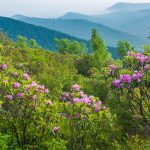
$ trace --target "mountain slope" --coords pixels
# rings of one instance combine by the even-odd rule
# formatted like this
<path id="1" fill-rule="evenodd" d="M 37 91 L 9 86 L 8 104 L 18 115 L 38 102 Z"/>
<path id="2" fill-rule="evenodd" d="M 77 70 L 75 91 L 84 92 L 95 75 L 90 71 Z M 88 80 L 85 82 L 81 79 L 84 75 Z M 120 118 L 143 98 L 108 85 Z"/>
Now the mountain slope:
<path id="1" fill-rule="evenodd" d="M 35 39 L 38 43 L 40 45 L 46 49 L 50 49 L 53 50 L 55 49 L 55 45 L 54 40 L 56 38 L 66 38 L 72 40 L 76 40 L 80 42 L 85 42 L 88 46 L 89 47 L 89 43 L 87 41 L 76 38 L 72 36 L 70 36 L 66 34 L 52 30 L 42 27 L 29 24 L 19 21 L 15 20 L 5 17 L 0 17 L 0 31 L 3 31 L 8 34 L 8 36 L 15 40 L 16 40 L 17 35 L 21 35 L 27 37 L 29 39 Z"/>
<path id="2" fill-rule="evenodd" d="M 136 37 L 136 36 L 123 32 L 110 28 L 101 24 L 91 22 L 91 21 L 84 20 L 78 19 L 49 19 L 37 18 L 23 17 L 25 16 L 21 17 L 14 16 L 13 18 L 18 19 L 22 21 L 36 25 L 39 25 L 44 27 L 62 32 L 73 36 L 87 40 L 89 40 L 91 35 L 91 29 L 95 28 L 100 33 L 102 37 L 109 46 L 116 46 L 116 43 L 120 40 L 127 40 L 137 47 L 139 47 L 143 42 L 141 39 Z"/>
<path id="3" fill-rule="evenodd" d="M 86 20 L 88 20 L 97 23 L 103 24 L 115 29 L 130 33 L 135 35 L 144 40 L 143 44 L 148 42 L 147 38 L 150 34 L 150 29 L 149 31 L 150 23 L 150 18 L 149 20 L 150 12 L 150 3 L 117 3 L 114 5 L 107 9 L 109 13 L 103 15 L 95 16 L 86 16 L 86 15 L 70 13 L 63 16 L 62 18 L 69 19 L 71 19 L 72 16 L 77 19 L 83 18 Z"/>
<path id="4" fill-rule="evenodd" d="M 118 11 L 116 12 L 120 11 L 118 12 L 127 11 L 125 12 L 129 11 L 127 12 L 131 11 L 134 12 L 135 11 L 139 11 L 145 9 L 150 9 L 150 3 L 128 3 L 120 2 L 118 3 L 117 3 L 110 7 L 108 10 L 113 11 Z"/>
<path id="5" fill-rule="evenodd" d="M 108 25 L 113 28 L 114 28 L 127 32 L 129 32 L 138 36 L 146 40 L 147 37 L 150 32 L 148 28 L 150 27 L 150 20 L 148 19 L 150 15 L 150 9 L 146 9 L 144 10 L 140 10 L 133 12 L 116 12 L 99 17 L 99 21 L 97 21 Z"/>

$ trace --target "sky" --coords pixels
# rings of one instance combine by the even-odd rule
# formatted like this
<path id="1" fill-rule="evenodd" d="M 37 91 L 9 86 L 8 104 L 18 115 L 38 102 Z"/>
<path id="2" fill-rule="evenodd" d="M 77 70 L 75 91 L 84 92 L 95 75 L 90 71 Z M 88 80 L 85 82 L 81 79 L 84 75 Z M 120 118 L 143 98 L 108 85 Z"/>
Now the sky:
<path id="1" fill-rule="evenodd" d="M 12 16 L 16 14 L 20 14 L 28 16 L 41 17 L 46 17 L 53 18 L 61 16 L 68 12 L 76 12 L 89 15 L 97 15 L 101 13 L 109 7 L 116 3 L 121 2 L 140 3 L 150 3 L 150 0 L 0 0 L 0 16 Z"/>

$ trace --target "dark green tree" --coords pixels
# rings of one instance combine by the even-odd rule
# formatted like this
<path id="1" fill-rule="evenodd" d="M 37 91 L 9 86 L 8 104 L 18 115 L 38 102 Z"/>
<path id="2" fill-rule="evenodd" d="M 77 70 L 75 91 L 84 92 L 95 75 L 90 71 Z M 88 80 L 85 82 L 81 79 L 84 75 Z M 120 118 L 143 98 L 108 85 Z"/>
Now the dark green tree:
<path id="1" fill-rule="evenodd" d="M 110 58 L 110 56 L 109 52 L 108 52 L 105 44 L 102 38 L 100 37 L 95 29 L 92 29 L 91 45 L 91 48 L 93 52 L 94 60 L 94 68 L 95 66 L 98 70 L 99 69 L 103 66 L 104 66 L 105 62 Z"/>
<path id="2" fill-rule="evenodd" d="M 126 54 L 127 56 L 128 51 L 134 51 L 134 47 L 127 41 L 119 41 L 117 44 L 117 51 L 120 57 L 121 58 L 125 56 Z"/>
<path id="3" fill-rule="evenodd" d="M 35 41 L 37 40 L 32 39 L 28 39 L 25 37 L 20 35 L 16 37 L 18 38 L 17 39 L 16 43 L 18 47 L 27 48 L 28 47 L 33 48 L 37 48 L 42 49 L 42 47 L 38 45 L 39 44 Z"/>
<path id="4" fill-rule="evenodd" d="M 85 43 L 81 42 L 81 43 L 77 41 L 73 40 L 75 41 L 73 41 L 66 39 L 55 39 L 56 46 L 56 50 L 57 49 L 59 53 L 63 54 L 67 53 L 80 55 L 79 54 L 85 53 L 87 52 L 87 48 Z"/>

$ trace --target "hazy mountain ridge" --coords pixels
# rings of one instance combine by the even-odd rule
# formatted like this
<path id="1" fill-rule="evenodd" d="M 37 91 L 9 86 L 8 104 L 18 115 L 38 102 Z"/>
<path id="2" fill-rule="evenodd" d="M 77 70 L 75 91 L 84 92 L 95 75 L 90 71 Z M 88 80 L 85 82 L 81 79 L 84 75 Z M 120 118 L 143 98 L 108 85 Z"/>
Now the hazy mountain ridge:
<path id="1" fill-rule="evenodd" d="M 54 39 L 57 38 L 66 38 L 70 40 L 75 40 L 81 42 L 85 42 L 89 48 L 89 42 L 84 40 L 73 37 L 63 33 L 48 29 L 43 27 L 37 26 L 30 24 L 29 24 L 19 21 L 5 17 L 1 17 L 0 15 L 0 31 L 2 31 L 8 34 L 8 36 L 15 40 L 16 40 L 17 35 L 21 35 L 26 37 L 30 39 L 35 39 L 38 43 L 39 44 L 43 47 L 47 49 L 55 50 L 55 44 Z"/>
<path id="2" fill-rule="evenodd" d="M 125 12 L 129 11 L 133 11 L 131 12 L 136 11 L 138 11 L 144 9 L 150 9 L 150 3 L 129 3 L 119 2 L 121 3 L 117 3 L 112 6 L 109 8 L 108 9 L 108 10 L 113 11 L 127 11 Z"/>
<path id="3" fill-rule="evenodd" d="M 118 3 L 112 6 L 113 7 L 108 8 L 108 12 L 111 12 L 106 14 L 97 16 L 89 16 L 77 14 L 73 16 L 76 16 L 76 19 L 85 18 L 83 19 L 91 21 L 97 23 L 98 23 L 111 27 L 111 28 L 119 30 L 133 34 L 143 39 L 144 43 L 143 44 L 149 43 L 148 39 L 147 38 L 150 34 L 150 29 L 149 31 L 150 23 L 150 18 L 149 20 L 150 12 L 150 3 Z M 71 12 L 70 15 L 65 15 L 65 19 L 71 19 Z"/>
<path id="4" fill-rule="evenodd" d="M 47 28 L 55 30 L 71 35 L 82 39 L 89 40 L 91 35 L 91 29 L 94 28 L 101 34 L 102 38 L 106 41 L 107 45 L 112 46 L 114 47 L 119 40 L 127 40 L 134 44 L 134 45 L 138 47 L 143 41 L 135 36 L 127 33 L 125 32 L 119 31 L 103 25 L 101 24 L 95 23 L 90 21 L 78 19 L 61 19 L 63 18 L 58 19 L 40 18 L 26 17 L 21 17 L 13 16 L 13 18 L 19 20 L 36 25 L 42 26 Z"/>

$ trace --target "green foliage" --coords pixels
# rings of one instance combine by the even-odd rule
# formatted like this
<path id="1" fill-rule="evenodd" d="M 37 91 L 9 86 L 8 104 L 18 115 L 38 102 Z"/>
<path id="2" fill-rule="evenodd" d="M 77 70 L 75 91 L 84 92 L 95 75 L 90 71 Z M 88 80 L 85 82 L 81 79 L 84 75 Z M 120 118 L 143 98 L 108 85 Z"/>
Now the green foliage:
<path id="1" fill-rule="evenodd" d="M 5 134 L 6 135 L 2 135 L 0 132 L 0 149 L 3 150 L 7 150 L 8 149 L 9 137 L 9 136 Z"/>
<path id="2" fill-rule="evenodd" d="M 117 44 L 117 51 L 120 57 L 121 58 L 122 58 L 127 55 L 128 51 L 134 51 L 134 47 L 127 41 L 119 41 Z"/>
<path id="3" fill-rule="evenodd" d="M 105 63 L 110 57 L 108 51 L 107 52 L 106 47 L 104 43 L 104 42 L 101 37 L 100 37 L 95 29 L 93 29 L 92 32 L 91 42 L 91 46 L 93 53 L 93 57 L 94 57 L 93 59 L 94 67 L 98 68 L 96 69 L 101 69 L 105 64 Z"/>
<path id="4" fill-rule="evenodd" d="M 38 45 L 36 41 L 33 39 L 28 40 L 26 37 L 21 36 L 17 36 L 16 45 L 21 48 L 29 48 L 27 47 L 32 48 L 42 49 L 42 47 Z"/>
<path id="5" fill-rule="evenodd" d="M 149 71 L 149 47 L 145 45 L 143 53 L 131 52 L 121 60 L 113 60 L 105 48 L 102 39 L 97 35 L 96 31 L 93 31 L 92 45 L 94 50 L 92 54 L 67 53 L 63 54 L 50 52 L 39 48 L 36 42 L 22 37 L 16 42 L 12 42 L 8 37 L 3 34 L 0 35 L 0 123 L 0 149 L 5 150 L 9 149 L 14 150 L 29 149 L 40 150 L 38 149 L 48 150 L 65 150 L 69 149 L 74 150 L 78 149 L 85 150 L 127 149 L 131 150 L 138 149 L 149 149 L 150 130 L 149 125 L 149 80 L 150 76 Z M 134 80 L 128 83 L 121 82 L 123 86 L 116 87 L 112 86 L 112 81 L 118 79 L 121 75 L 126 74 L 132 76 L 135 70 L 138 70 L 140 80 Z M 80 88 L 76 83 L 81 84 L 83 91 Z M 61 49 L 64 51 L 65 47 Z M 73 84 L 75 85 L 70 88 Z"/>
<path id="6" fill-rule="evenodd" d="M 120 69 L 120 68 L 114 66 L 110 66 L 110 76 L 113 80 L 112 84 L 113 86 L 112 88 L 113 92 L 116 96 L 112 101 L 117 109 L 114 109 L 120 118 L 122 120 L 118 123 L 123 123 L 122 125 L 124 131 L 129 133 L 130 134 L 132 133 L 133 127 L 134 129 L 134 133 L 142 134 L 146 136 L 150 135 L 150 105 L 148 101 L 150 97 L 149 80 L 150 82 L 149 75 L 149 58 L 146 54 L 144 55 L 141 53 L 133 52 L 129 52 L 127 56 L 123 58 L 123 66 L 121 70 Z M 117 102 L 113 102 L 114 100 L 116 98 Z M 125 116 L 123 115 L 126 114 Z"/>
<path id="7" fill-rule="evenodd" d="M 87 52 L 86 44 L 82 43 L 84 42 L 81 43 L 77 41 L 71 41 L 67 39 L 55 39 L 56 45 L 56 49 L 57 49 L 59 53 L 64 54 L 66 53 L 75 54 L 79 55 Z"/>
<path id="8" fill-rule="evenodd" d="M 52 139 L 52 140 L 44 142 L 43 143 L 42 148 L 41 146 L 42 149 L 51 150 L 67 150 L 66 143 L 66 142 L 60 139 Z"/>
<path id="9" fill-rule="evenodd" d="M 60 95 L 63 89 L 64 88 L 72 84 L 74 77 L 77 73 L 77 71 L 74 65 L 74 56 L 69 54 L 61 55 L 56 53 L 52 53 L 48 51 L 44 51 L 40 49 L 32 49 L 28 47 L 24 48 L 17 46 L 17 49 L 15 44 L 9 41 L 9 45 L 2 45 L 2 47 L 0 51 L 3 57 L 8 57 L 9 61 L 11 60 L 13 65 L 19 68 L 23 69 L 27 72 L 29 72 L 34 75 L 35 75 L 35 78 L 49 88 L 51 95 L 51 97 L 55 99 L 59 98 Z"/>
<path id="10" fill-rule="evenodd" d="M 39 46 L 40 44 L 44 49 L 53 50 L 54 52 L 55 48 L 55 38 L 62 39 L 60 38 L 65 38 L 70 40 L 72 41 L 76 40 L 74 41 L 82 42 L 88 45 L 90 43 L 85 40 L 79 39 L 81 38 L 76 38 L 67 34 L 62 33 L 57 31 L 42 27 L 38 25 L 39 26 L 32 25 L 32 23 L 30 24 L 24 23 L 26 22 L 19 21 L 6 17 L 1 17 L 0 15 L 0 29 L 2 29 L 2 32 L 7 33 L 7 35 L 15 41 L 16 41 L 18 35 L 20 35 L 27 38 L 28 39 L 35 39 Z"/>
<path id="11" fill-rule="evenodd" d="M 75 62 L 75 66 L 78 72 L 78 74 L 80 74 L 84 76 L 90 76 L 90 71 L 92 67 L 93 66 L 92 61 L 93 60 L 91 55 L 87 54 L 83 54 L 85 55 L 81 55 L 80 57 L 76 58 Z"/>
<path id="12" fill-rule="evenodd" d="M 145 54 L 150 55 L 150 45 L 144 45 L 143 47 L 144 53 L 147 53 Z"/>

